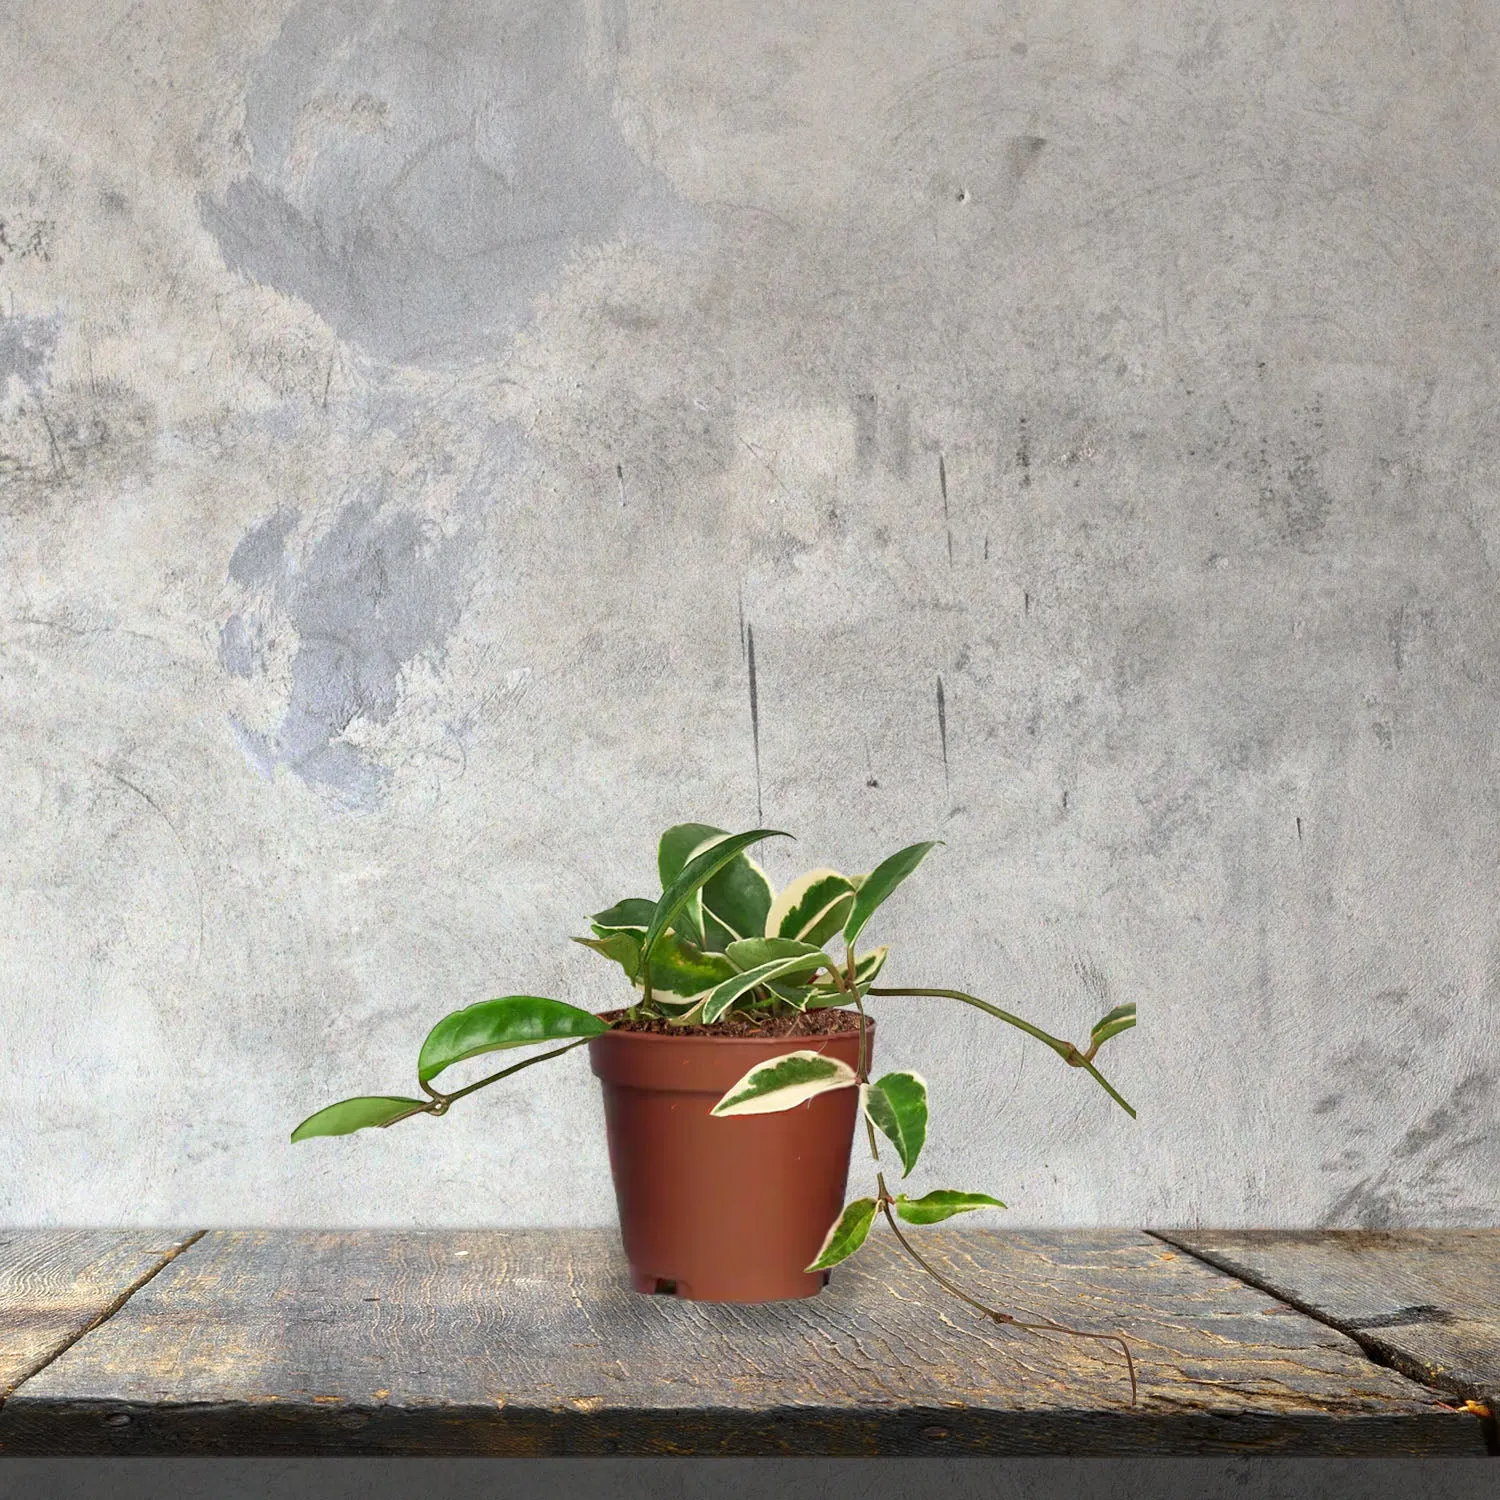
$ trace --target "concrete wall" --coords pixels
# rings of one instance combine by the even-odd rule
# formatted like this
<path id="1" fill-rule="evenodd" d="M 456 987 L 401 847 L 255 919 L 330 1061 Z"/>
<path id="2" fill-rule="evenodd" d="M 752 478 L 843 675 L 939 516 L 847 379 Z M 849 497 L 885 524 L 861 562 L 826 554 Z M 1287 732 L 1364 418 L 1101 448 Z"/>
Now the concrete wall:
<path id="1" fill-rule="evenodd" d="M 670 821 L 769 822 L 801 837 L 766 860 L 778 880 L 817 863 L 858 870 L 921 836 L 948 842 L 879 920 L 897 978 L 962 985 L 1076 1036 L 1110 997 L 1140 1004 L 1142 1027 L 1110 1048 L 1138 1124 L 1025 1038 L 941 1002 L 883 1001 L 881 1055 L 929 1075 L 936 1115 L 924 1182 L 998 1191 L 1018 1222 L 1365 1224 L 1496 1222 L 1500 1191 L 1500 614 L 1498 610 L 1500 17 L 1488 2 L 975 0 L 690 4 L 592 0 L 7 0 L 0 31 L 0 1219 L 11 1222 L 588 1223 L 613 1216 L 595 1086 L 577 1055 L 429 1121 L 291 1149 L 287 1128 L 337 1096 L 409 1089 L 417 1043 L 446 1009 L 518 988 L 604 1008 L 622 999 L 603 962 L 564 941 L 587 911 L 649 887 L 655 836 Z"/>

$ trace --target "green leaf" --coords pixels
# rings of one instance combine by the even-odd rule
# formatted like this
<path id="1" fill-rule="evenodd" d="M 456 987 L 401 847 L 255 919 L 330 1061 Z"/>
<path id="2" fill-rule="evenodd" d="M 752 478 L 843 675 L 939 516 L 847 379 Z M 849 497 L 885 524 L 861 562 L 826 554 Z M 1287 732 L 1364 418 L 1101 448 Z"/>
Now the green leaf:
<path id="1" fill-rule="evenodd" d="M 866 1239 L 877 1209 L 877 1201 L 872 1198 L 860 1198 L 849 1203 L 829 1230 L 816 1258 L 805 1269 L 809 1272 L 825 1269 L 837 1264 L 856 1252 Z"/>
<path id="2" fill-rule="evenodd" d="M 418 1063 L 418 1080 L 425 1085 L 446 1068 L 462 1060 L 486 1053 L 555 1040 L 592 1037 L 608 1030 L 608 1025 L 594 1014 L 546 997 L 515 995 L 479 1002 L 444 1018 L 431 1030 L 422 1046 Z"/>
<path id="3" fill-rule="evenodd" d="M 911 1199 L 904 1195 L 898 1195 L 894 1202 L 896 1215 L 908 1223 L 920 1225 L 936 1223 L 956 1215 L 985 1207 L 1006 1208 L 1005 1204 L 999 1200 L 984 1194 L 963 1192 L 954 1190 L 935 1190 L 918 1199 Z"/>
<path id="4" fill-rule="evenodd" d="M 925 1079 L 912 1071 L 889 1073 L 864 1090 L 864 1108 L 870 1119 L 890 1140 L 896 1148 L 903 1165 L 903 1177 L 909 1175 L 917 1160 L 925 1141 L 928 1119 L 928 1093 Z"/>
<path id="5" fill-rule="evenodd" d="M 649 924 L 656 903 L 646 898 L 628 898 L 605 911 L 592 915 L 589 920 L 597 935 L 602 936 L 615 931 L 633 932 L 643 935 Z"/>
<path id="6" fill-rule="evenodd" d="M 663 891 L 668 890 L 693 856 L 727 836 L 725 830 L 698 823 L 687 823 L 671 827 L 664 832 L 659 843 L 658 869 Z M 682 935 L 702 947 L 704 940 L 702 921 L 702 890 L 691 894 L 684 907 L 674 920 L 676 928 Z"/>
<path id="7" fill-rule="evenodd" d="M 634 983 L 638 978 L 640 955 L 640 938 L 628 929 L 605 933 L 593 938 L 572 938 L 574 942 L 591 949 L 619 963 L 630 981 Z"/>
<path id="8" fill-rule="evenodd" d="M 651 959 L 652 991 L 687 1001 L 706 995 L 738 971 L 723 955 L 704 951 L 669 931 L 658 940 Z M 572 940 L 617 961 L 632 984 L 639 988 L 641 984 L 640 965 L 641 937 L 635 930 L 624 929 L 592 938 L 576 938 Z"/>
<path id="9" fill-rule="evenodd" d="M 651 971 L 653 991 L 671 996 L 680 1001 L 694 1001 L 711 993 L 719 985 L 735 976 L 736 968 L 724 955 L 705 951 L 669 931 L 661 936 L 652 954 Z"/>
<path id="10" fill-rule="evenodd" d="M 810 960 L 807 966 L 809 973 L 832 962 L 829 956 L 814 945 L 789 939 L 775 938 L 751 938 L 731 943 L 725 950 L 725 955 L 738 971 L 746 971 L 770 962 L 801 955 Z"/>
<path id="11" fill-rule="evenodd" d="M 770 836 L 790 836 L 778 830 L 758 829 L 718 840 L 709 848 L 689 858 L 658 900 L 643 942 L 643 952 L 649 955 L 662 932 L 671 924 L 708 881 L 743 850 Z"/>
<path id="12" fill-rule="evenodd" d="M 1112 1037 L 1136 1025 L 1136 1005 L 1131 1002 L 1117 1007 L 1096 1022 L 1091 1032 L 1091 1045 L 1096 1048 Z"/>
<path id="13" fill-rule="evenodd" d="M 719 1019 L 743 996 L 769 981 L 782 976 L 807 970 L 807 956 L 800 953 L 789 957 L 773 960 L 734 976 L 718 986 L 708 998 L 704 1012 L 704 1023 L 711 1023 Z M 823 962 L 829 962 L 825 954 L 821 956 Z"/>
<path id="14" fill-rule="evenodd" d="M 772 904 L 765 918 L 764 931 L 768 938 L 788 938 L 820 946 L 837 933 L 849 914 L 854 900 L 855 886 L 849 878 L 831 869 L 818 869 L 802 876 L 781 892 Z"/>
<path id="15" fill-rule="evenodd" d="M 714 1116 L 734 1116 L 779 1112 L 793 1108 L 822 1093 L 856 1085 L 859 1081 L 855 1072 L 840 1060 L 811 1050 L 803 1050 L 784 1054 L 753 1067 L 725 1093 L 711 1111 Z"/>
<path id="16" fill-rule="evenodd" d="M 343 1135 L 368 1127 L 383 1127 L 428 1109 L 429 1101 L 393 1096 L 366 1096 L 348 1099 L 322 1109 L 301 1122 L 292 1132 L 290 1138 L 293 1143 L 313 1137 Z"/>
<path id="17" fill-rule="evenodd" d="M 759 937 L 764 930 L 768 911 L 773 899 L 772 886 L 764 871 L 746 853 L 740 853 L 702 887 L 702 915 L 705 947 L 712 951 L 724 951 L 730 943 L 742 939 Z"/>
<path id="18" fill-rule="evenodd" d="M 929 852 L 942 841 L 929 841 L 907 847 L 887 859 L 861 881 L 844 928 L 845 941 L 852 947 L 874 912 L 918 866 Z"/>
<path id="19" fill-rule="evenodd" d="M 774 892 L 763 870 L 745 854 L 741 852 L 705 883 L 699 893 L 691 898 L 674 925 L 683 935 L 709 951 L 723 951 L 731 941 L 761 935 Z M 726 831 L 709 825 L 692 823 L 674 826 L 663 835 L 659 848 L 658 865 L 664 890 L 668 888 L 690 860 L 729 836 Z"/>

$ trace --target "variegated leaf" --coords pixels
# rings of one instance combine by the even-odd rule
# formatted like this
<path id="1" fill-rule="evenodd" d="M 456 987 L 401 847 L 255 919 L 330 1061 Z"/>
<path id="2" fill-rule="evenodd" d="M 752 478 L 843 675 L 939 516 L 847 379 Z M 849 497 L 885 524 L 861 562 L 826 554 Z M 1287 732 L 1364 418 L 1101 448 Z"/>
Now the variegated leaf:
<path id="1" fill-rule="evenodd" d="M 726 831 L 705 824 L 688 823 L 673 826 L 664 832 L 659 843 L 658 868 L 663 891 L 668 890 L 694 855 L 727 836 Z M 692 893 L 672 925 L 682 935 L 699 946 L 703 945 L 702 894 L 701 889 Z"/>
<path id="2" fill-rule="evenodd" d="M 787 938 L 820 946 L 843 927 L 855 900 L 855 887 L 848 877 L 830 869 L 819 869 L 805 874 L 782 891 L 771 905 L 765 920 L 765 936 Z"/>
<path id="3" fill-rule="evenodd" d="M 830 1268 L 847 1258 L 860 1248 L 867 1237 L 878 1207 L 877 1200 L 870 1198 L 860 1198 L 849 1203 L 829 1230 L 816 1258 L 805 1269 L 809 1272 Z"/>
<path id="4" fill-rule="evenodd" d="M 858 1079 L 853 1069 L 838 1059 L 812 1050 L 798 1050 L 756 1065 L 725 1093 L 710 1112 L 716 1116 L 734 1116 L 779 1112 L 793 1108 L 823 1093 L 857 1085 Z"/>
<path id="5" fill-rule="evenodd" d="M 807 955 L 799 953 L 788 957 L 772 960 L 742 973 L 737 973 L 718 986 L 708 998 L 704 1012 L 705 1023 L 711 1023 L 721 1018 L 738 1000 L 758 987 L 782 976 L 807 970 Z M 829 962 L 825 954 L 821 961 Z"/>
<path id="6" fill-rule="evenodd" d="M 772 886 L 764 870 L 743 851 L 704 885 L 702 892 L 702 916 L 706 947 L 713 951 L 724 951 L 730 943 L 743 939 L 758 937 L 764 930 L 767 914 L 773 899 Z"/>
<path id="7" fill-rule="evenodd" d="M 820 968 L 826 968 L 831 961 L 828 955 L 814 945 L 789 939 L 775 938 L 752 938 L 731 943 L 724 953 L 737 970 L 747 971 L 769 962 L 800 956 L 808 958 L 807 970 L 810 974 Z"/>
<path id="8" fill-rule="evenodd" d="M 653 991 L 670 997 L 675 1004 L 707 997 L 726 981 L 735 977 L 737 970 L 722 954 L 706 952 L 668 931 L 657 942 L 651 955 L 651 974 Z"/>
<path id="9" fill-rule="evenodd" d="M 1097 1047 L 1112 1037 L 1136 1025 L 1136 1006 L 1132 1001 L 1115 1008 L 1096 1022 L 1091 1031 L 1091 1044 Z"/>
<path id="10" fill-rule="evenodd" d="M 936 1223 L 958 1214 L 986 1207 L 1006 1208 L 1004 1203 L 988 1195 L 951 1190 L 935 1190 L 918 1199 L 910 1199 L 903 1194 L 896 1197 L 894 1204 L 897 1216 L 909 1223 L 920 1225 Z"/>
<path id="11" fill-rule="evenodd" d="M 679 932 L 709 951 L 723 951 L 730 942 L 762 934 L 773 894 L 771 884 L 761 867 L 743 850 L 705 883 L 684 908 L 674 924 Z M 666 831 L 660 844 L 658 862 L 664 890 L 675 880 L 689 861 L 729 836 L 725 831 L 705 824 L 682 824 Z"/>
<path id="12" fill-rule="evenodd" d="M 889 1139 L 895 1147 L 903 1165 L 903 1177 L 909 1175 L 919 1156 L 925 1141 L 928 1119 L 928 1092 L 925 1079 L 913 1072 L 902 1071 L 888 1074 L 862 1090 L 865 1111 L 871 1120 Z"/>
<path id="13" fill-rule="evenodd" d="M 688 912 L 689 937 L 701 939 L 702 927 L 701 893 L 704 886 L 753 844 L 774 836 L 790 836 L 777 830 L 757 829 L 731 836 L 715 836 L 688 856 L 674 877 L 664 883 L 663 893 L 656 903 L 643 942 L 643 949 L 649 954 L 663 930 L 676 926 L 684 912 Z M 707 825 L 681 825 L 665 834 L 659 861 L 664 871 L 673 868 L 679 856 L 679 844 L 685 844 L 686 834 L 700 831 Z"/>

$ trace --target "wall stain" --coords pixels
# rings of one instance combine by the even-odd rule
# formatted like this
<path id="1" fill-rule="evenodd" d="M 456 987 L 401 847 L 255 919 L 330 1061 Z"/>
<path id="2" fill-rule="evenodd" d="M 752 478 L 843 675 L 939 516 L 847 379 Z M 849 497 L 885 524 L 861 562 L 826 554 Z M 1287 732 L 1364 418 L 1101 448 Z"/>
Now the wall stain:
<path id="1" fill-rule="evenodd" d="M 0 399 L 4 399 L 9 381 L 16 380 L 24 390 L 34 392 L 45 389 L 49 382 L 51 364 L 61 332 L 61 317 L 54 314 L 46 317 L 0 315 Z"/>
<path id="2" fill-rule="evenodd" d="M 199 208 L 229 267 L 310 304 L 339 334 L 379 357 L 424 364 L 488 354 L 527 321 L 533 302 L 580 248 L 634 235 L 670 244 L 697 237 L 701 220 L 628 146 L 613 117 L 613 85 L 587 66 L 590 14 L 581 0 L 504 4 L 496 0 L 399 0 L 374 8 L 303 0 L 252 72 L 245 93 L 245 133 L 252 153 L 249 171 Z"/>
<path id="3" fill-rule="evenodd" d="M 355 720 L 387 723 L 400 704 L 403 670 L 420 657 L 437 661 L 467 599 L 466 566 L 473 549 L 472 534 L 439 537 L 427 521 L 370 496 L 343 505 L 326 531 L 301 556 L 291 550 L 298 512 L 281 510 L 247 532 L 229 561 L 229 577 L 256 597 L 221 626 L 219 662 L 232 674 L 248 678 L 265 669 L 264 641 L 271 632 L 288 627 L 296 634 L 288 699 L 279 727 L 267 735 L 235 722 L 240 743 L 251 763 L 267 776 L 282 765 L 308 783 L 330 789 L 351 806 L 374 807 L 386 792 L 391 772 L 344 736 Z"/>
<path id="4" fill-rule="evenodd" d="M 1387 1164 L 1378 1172 L 1360 1180 L 1331 1201 L 1318 1220 L 1321 1227 L 1400 1228 L 1414 1223 L 1443 1221 L 1447 1209 L 1459 1222 L 1478 1211 L 1483 1181 L 1479 1168 L 1492 1146 L 1497 1095 L 1495 1074 L 1474 1068 L 1454 1085 L 1445 1099 L 1411 1125 L 1394 1146 Z"/>

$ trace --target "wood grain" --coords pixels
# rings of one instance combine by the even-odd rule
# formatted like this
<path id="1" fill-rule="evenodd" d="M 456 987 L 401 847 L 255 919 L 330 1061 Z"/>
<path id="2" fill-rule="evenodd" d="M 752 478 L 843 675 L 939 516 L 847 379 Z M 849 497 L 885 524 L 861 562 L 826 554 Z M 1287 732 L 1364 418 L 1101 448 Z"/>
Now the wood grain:
<path id="1" fill-rule="evenodd" d="M 0 1230 L 0 1404 L 13 1390 L 106 1315 L 136 1287 L 157 1272 L 198 1236 L 194 1233 L 167 1231 L 29 1230 Z"/>
<path id="2" fill-rule="evenodd" d="M 1355 1338 L 1372 1356 L 1419 1381 L 1500 1410 L 1500 1229 L 1386 1231 L 1161 1231 L 1158 1237 L 1273 1294 Z"/>
<path id="3" fill-rule="evenodd" d="M 10 1453 L 772 1454 L 1481 1453 L 1480 1424 L 1394 1372 L 1371 1363 L 1345 1336 L 1133 1230 L 1010 1234 L 928 1231 L 922 1242 L 945 1270 L 1015 1309 L 1128 1334 L 1141 1367 L 1141 1405 L 1132 1410 L 1119 1358 L 1097 1345 L 1027 1336 L 986 1323 L 939 1291 L 879 1233 L 817 1299 L 752 1307 L 692 1303 L 631 1293 L 614 1232 L 211 1233 L 0 1408 L 0 1441 Z"/>

